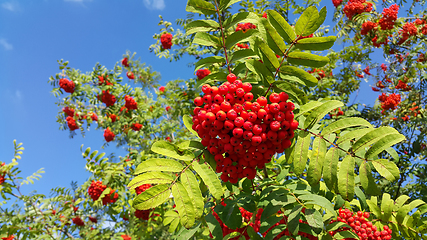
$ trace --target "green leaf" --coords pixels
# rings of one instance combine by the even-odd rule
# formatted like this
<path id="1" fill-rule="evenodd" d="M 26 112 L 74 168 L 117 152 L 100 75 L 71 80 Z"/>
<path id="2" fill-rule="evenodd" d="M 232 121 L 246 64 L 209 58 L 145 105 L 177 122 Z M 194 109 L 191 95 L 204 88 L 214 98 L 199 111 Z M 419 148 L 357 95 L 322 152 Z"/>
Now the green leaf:
<path id="1" fill-rule="evenodd" d="M 303 104 L 307 102 L 308 100 L 308 98 L 306 94 L 300 89 L 293 84 L 288 82 L 282 81 L 276 81 L 274 85 L 273 86 L 274 91 L 277 92 L 285 92 L 289 95 L 289 99 L 290 99 L 294 101 L 299 104 Z"/>
<path id="2" fill-rule="evenodd" d="M 299 199 L 305 201 L 305 205 L 310 204 L 316 205 L 321 207 L 327 210 L 334 216 L 336 216 L 336 211 L 335 213 L 334 207 L 330 201 L 326 198 L 322 196 L 314 194 L 304 194 L 306 195 L 302 195 L 298 196 Z"/>
<path id="3" fill-rule="evenodd" d="M 247 42 L 250 37 L 255 33 L 258 31 L 254 29 L 250 29 L 245 32 L 241 31 L 237 31 L 228 36 L 225 42 L 225 46 L 227 49 L 231 49 L 235 44 L 242 42 Z"/>
<path id="4" fill-rule="evenodd" d="M 89 158 L 92 159 L 97 155 L 98 151 L 97 150 L 93 151 L 90 155 Z"/>
<path id="5" fill-rule="evenodd" d="M 170 224 L 168 232 L 173 233 L 176 229 L 179 223 L 179 217 L 178 213 L 174 210 L 169 210 L 164 214 L 163 225 L 167 225 Z"/>
<path id="6" fill-rule="evenodd" d="M 264 63 L 264 64 L 268 64 L 272 65 L 275 69 L 279 68 L 280 64 L 276 56 L 276 55 L 264 41 L 259 38 L 256 38 L 255 41 L 255 51 L 260 53 L 258 55 L 260 56 Z"/>
<path id="7" fill-rule="evenodd" d="M 354 175 L 355 161 L 353 157 L 349 155 L 347 155 L 343 160 L 339 168 L 338 175 L 338 189 L 340 194 L 345 200 L 349 201 L 353 200 L 354 194 Z"/>
<path id="8" fill-rule="evenodd" d="M 196 88 L 198 88 L 205 84 L 209 84 L 213 85 L 217 82 L 222 82 L 226 81 L 227 74 L 223 72 L 215 72 L 210 74 L 201 80 L 197 81 L 195 87 Z"/>
<path id="9" fill-rule="evenodd" d="M 387 149 L 393 145 L 405 140 L 405 136 L 399 133 L 397 134 L 391 134 L 383 137 L 379 140 L 373 145 L 369 149 L 365 154 L 365 158 L 368 158 L 366 159 L 377 157 L 378 154 Z"/>
<path id="10" fill-rule="evenodd" d="M 194 224 L 196 216 L 195 213 L 191 198 L 189 196 L 185 188 L 182 183 L 178 182 L 172 186 L 172 192 L 176 206 L 176 208 L 180 217 L 180 221 L 182 225 L 186 228 L 191 228 Z"/>
<path id="11" fill-rule="evenodd" d="M 330 100 L 326 102 L 325 102 L 320 106 L 319 106 L 312 110 L 311 114 L 307 117 L 304 124 L 304 128 L 308 129 L 312 127 L 327 114 L 331 111 L 339 107 L 343 106 L 343 103 L 339 101 L 335 100 Z"/>
<path id="12" fill-rule="evenodd" d="M 276 30 L 277 32 L 283 39 L 285 41 L 290 44 L 296 37 L 295 31 L 294 30 L 284 18 L 277 12 L 273 10 L 267 10 L 268 20 L 271 24 Z"/>
<path id="13" fill-rule="evenodd" d="M 186 8 L 186 11 L 189 12 L 198 13 L 207 15 L 211 15 L 216 13 L 216 10 L 213 4 L 205 1 L 203 0 L 188 0 Z"/>
<path id="14" fill-rule="evenodd" d="M 133 207 L 139 210 L 146 210 L 157 207 L 158 206 L 163 203 L 169 198 L 170 194 L 169 188 L 169 184 L 160 184 L 152 187 L 143 192 L 137 196 L 136 197 L 133 202 Z"/>
<path id="15" fill-rule="evenodd" d="M 246 59 L 248 58 L 258 56 L 250 49 L 244 49 L 236 51 L 235 51 L 232 56 L 230 62 L 235 62 L 242 59 Z"/>
<path id="16" fill-rule="evenodd" d="M 190 197 L 195 213 L 195 218 L 198 218 L 202 216 L 204 207 L 204 203 L 201 191 L 200 192 L 199 184 L 196 178 L 192 172 L 191 170 L 187 169 L 181 174 L 180 178 L 181 182 L 186 189 L 189 197 Z"/>
<path id="17" fill-rule="evenodd" d="M 287 61 L 292 64 L 304 66 L 313 67 L 317 68 L 325 66 L 330 61 L 328 57 L 321 56 L 305 52 L 290 52 L 287 57 Z"/>
<path id="18" fill-rule="evenodd" d="M 300 131 L 299 134 L 295 148 L 294 153 L 293 166 L 294 172 L 297 176 L 303 173 L 304 170 L 306 166 L 308 156 L 308 152 L 311 140 L 311 136 L 308 132 L 304 132 Z"/>
<path id="19" fill-rule="evenodd" d="M 330 133 L 339 131 L 340 130 L 348 128 L 357 126 L 361 126 L 372 127 L 372 125 L 367 121 L 361 118 L 355 117 L 349 117 L 351 118 L 347 118 L 341 119 L 330 124 L 326 127 L 325 127 L 321 133 L 322 136 L 325 136 Z"/>
<path id="20" fill-rule="evenodd" d="M 221 239 L 223 236 L 222 230 L 221 226 L 217 220 L 213 215 L 214 214 L 210 213 L 204 217 L 207 223 L 209 229 L 215 240 L 216 239 Z"/>
<path id="21" fill-rule="evenodd" d="M 378 188 L 372 175 L 372 171 L 369 164 L 368 165 L 367 161 L 363 161 L 359 168 L 359 173 L 360 181 L 362 186 L 365 190 L 367 194 L 373 195 L 377 195 L 381 193 L 380 192 Z"/>
<path id="22" fill-rule="evenodd" d="M 346 141 L 353 139 L 357 139 L 363 136 L 369 132 L 375 129 L 371 128 L 363 128 L 361 129 L 354 130 L 352 131 L 347 133 L 342 136 L 340 136 L 336 143 L 338 145 Z"/>
<path id="23" fill-rule="evenodd" d="M 365 210 L 369 208 L 368 207 L 366 200 L 366 196 L 364 192 L 363 192 L 359 186 L 356 186 L 355 189 L 355 193 L 357 198 L 358 198 L 360 205 L 361 210 Z"/>
<path id="24" fill-rule="evenodd" d="M 398 197 L 395 201 L 393 211 L 397 211 L 403 206 L 406 201 L 410 199 L 410 197 L 406 195 L 402 195 Z"/>
<path id="25" fill-rule="evenodd" d="M 233 203 L 229 203 L 227 204 L 222 212 L 222 219 L 225 225 L 231 229 L 236 229 L 240 227 L 242 223 L 242 216 L 238 206 L 237 206 L 234 201 Z"/>
<path id="26" fill-rule="evenodd" d="M 93 160 L 96 162 L 98 162 L 104 155 L 105 157 L 105 153 L 104 152 L 100 154 Z"/>
<path id="27" fill-rule="evenodd" d="M 306 9 L 297 21 L 295 25 L 295 31 L 297 35 L 302 36 L 307 36 L 315 32 L 318 28 L 319 27 L 317 21 L 319 17 L 319 14 L 317 9 L 315 6 L 311 6 L 307 8 Z"/>
<path id="28" fill-rule="evenodd" d="M 241 13 L 237 13 L 230 17 L 225 20 L 223 25 L 225 29 L 226 30 L 231 27 L 235 26 L 237 23 L 244 22 L 249 22 L 254 24 L 258 23 L 258 20 L 259 18 L 255 13 L 251 12 L 239 12 Z"/>
<path id="29" fill-rule="evenodd" d="M 253 59 L 250 59 L 245 62 L 245 63 L 248 69 L 252 72 L 256 74 L 261 78 L 262 78 L 270 84 L 274 82 L 274 77 L 270 70 L 263 64 L 257 60 Z"/>
<path id="30" fill-rule="evenodd" d="M 325 20 L 327 15 L 327 11 L 326 7 L 323 7 L 319 12 L 319 17 L 316 22 L 317 28 L 318 28 L 323 24 Z"/>
<path id="31" fill-rule="evenodd" d="M 381 216 L 381 211 L 379 207 L 378 208 L 377 204 L 378 206 L 377 197 L 370 197 L 372 198 L 366 201 L 368 205 L 371 212 L 378 218 Z"/>
<path id="32" fill-rule="evenodd" d="M 194 38 L 192 43 L 194 44 L 198 44 L 204 46 L 211 46 L 216 48 L 221 46 L 220 41 L 221 40 L 217 37 L 205 32 L 197 32 Z"/>
<path id="33" fill-rule="evenodd" d="M 289 231 L 292 235 L 296 235 L 298 233 L 299 229 L 299 221 L 301 213 L 303 206 L 299 205 L 296 205 L 289 214 L 288 218 L 288 222 L 287 226 Z"/>
<path id="34" fill-rule="evenodd" d="M 425 202 L 419 199 L 417 199 L 408 204 L 404 205 L 400 208 L 399 209 L 396 215 L 396 219 L 400 225 L 401 224 L 402 224 L 406 216 L 415 208 L 421 205 L 424 205 L 425 203 Z"/>
<path id="35" fill-rule="evenodd" d="M 327 187 L 332 191 L 336 191 L 337 189 L 337 185 L 338 181 L 337 174 L 339 158 L 339 151 L 341 151 L 337 148 L 333 147 L 327 151 L 325 158 L 325 161 L 323 169 L 323 178 Z"/>
<path id="36" fill-rule="evenodd" d="M 335 233 L 333 237 L 334 240 L 337 239 L 335 240 L 348 239 L 359 239 L 358 235 L 352 231 L 348 230 L 346 231 L 340 231 Z"/>
<path id="37" fill-rule="evenodd" d="M 185 126 L 190 132 L 196 136 L 198 136 L 198 133 L 194 130 L 192 128 L 192 123 L 193 125 L 192 118 L 190 116 L 186 115 L 184 115 L 183 118 L 183 122 Z"/>
<path id="38" fill-rule="evenodd" d="M 372 161 L 371 162 L 379 174 L 391 182 L 399 178 L 399 169 L 396 165 L 396 164 L 388 160 L 384 159 L 381 159 Z"/>
<path id="39" fill-rule="evenodd" d="M 91 150 L 91 149 L 92 148 L 88 147 L 83 154 L 82 154 L 85 159 L 89 154 Z"/>
<path id="40" fill-rule="evenodd" d="M 323 229 L 324 225 L 323 222 L 322 214 L 318 211 L 314 209 L 306 209 L 304 214 L 307 222 L 311 227 L 315 228 L 319 228 Z"/>
<path id="41" fill-rule="evenodd" d="M 193 168 L 202 179 L 204 183 L 208 186 L 210 192 L 213 196 L 214 198 L 219 199 L 220 199 L 223 194 L 223 191 L 221 183 L 216 174 L 212 169 L 207 163 L 200 164 L 199 162 L 195 161 L 192 163 Z"/>
<path id="42" fill-rule="evenodd" d="M 316 137 L 313 142 L 313 144 L 310 158 L 309 165 L 307 173 L 307 180 L 311 186 L 317 185 L 322 176 L 322 170 L 325 158 L 327 147 L 326 148 L 326 143 L 322 138 L 318 137 Z"/>
<path id="43" fill-rule="evenodd" d="M 183 149 L 198 150 L 202 150 L 206 149 L 206 147 L 198 141 L 189 140 L 180 143 L 176 145 L 179 149 Z"/>
<path id="44" fill-rule="evenodd" d="M 215 31 L 216 30 L 220 27 L 218 23 L 216 21 L 210 20 L 197 20 L 192 22 L 191 22 L 185 26 L 186 31 L 186 35 L 188 35 L 199 32 Z"/>
<path id="45" fill-rule="evenodd" d="M 399 160 L 399 156 L 397 152 L 391 147 L 387 148 L 386 150 L 394 160 L 397 160 L 395 161 Z"/>
<path id="46" fill-rule="evenodd" d="M 134 174 L 137 175 L 146 172 L 154 171 L 159 172 L 159 171 L 170 172 L 179 172 L 183 169 L 183 165 L 179 162 L 175 160 L 170 159 L 158 158 L 154 158 L 143 161 L 141 164 L 139 164 L 135 170 Z"/>
<path id="47" fill-rule="evenodd" d="M 129 189 L 133 189 L 140 186 L 144 184 L 164 184 L 171 183 L 174 181 L 174 177 L 173 177 L 169 174 L 164 173 L 160 172 L 149 172 L 136 176 L 128 185 Z"/>
<path id="48" fill-rule="evenodd" d="M 242 0 L 220 0 L 219 10 L 221 10 L 221 11 L 228 8 L 229 7 L 234 4 L 241 1 Z"/>
<path id="49" fill-rule="evenodd" d="M 293 66 L 286 65 L 280 67 L 280 73 L 285 75 L 294 76 L 298 78 L 302 81 L 303 81 L 306 86 L 313 87 L 317 85 L 318 81 L 315 77 L 304 70 L 301 69 Z"/>
<path id="50" fill-rule="evenodd" d="M 260 21 L 263 25 L 266 30 L 267 44 L 268 42 L 269 47 L 276 51 L 280 52 L 282 56 L 283 56 L 287 49 L 287 47 L 283 39 L 277 32 L 277 31 L 270 23 L 267 19 L 261 18 Z"/>
<path id="51" fill-rule="evenodd" d="M 315 108 L 321 105 L 322 105 L 322 103 L 317 101 L 312 101 L 308 102 L 308 103 L 301 106 L 299 111 L 296 115 L 295 113 L 295 118 L 296 118 L 305 113 L 310 111 Z"/>
<path id="52" fill-rule="evenodd" d="M 202 59 L 197 62 L 196 61 L 195 67 L 195 71 L 196 71 L 201 68 L 212 66 L 214 64 L 218 64 L 221 66 L 225 64 L 226 62 L 224 57 L 220 56 L 211 56 Z"/>
<path id="53" fill-rule="evenodd" d="M 354 152 L 358 152 L 361 149 L 363 149 L 372 144 L 373 144 L 378 141 L 385 136 L 398 133 L 394 128 L 386 126 L 382 126 L 367 133 L 365 135 L 355 142 L 352 148 Z"/>
<path id="54" fill-rule="evenodd" d="M 247 226 L 246 231 L 249 237 L 249 239 L 254 240 L 262 240 L 263 238 L 258 235 L 257 231 L 256 233 L 252 226 Z"/>
<path id="55" fill-rule="evenodd" d="M 394 202 L 391 198 L 389 193 L 384 193 L 382 198 L 381 209 L 382 213 L 381 220 L 388 222 L 390 219 L 392 213 Z"/>
<path id="56" fill-rule="evenodd" d="M 163 140 L 155 142 L 152 146 L 151 150 L 156 153 L 164 155 L 170 157 L 175 158 L 180 160 L 189 161 L 193 160 L 195 156 L 193 152 L 185 149 L 183 150 L 178 149 L 178 147 L 173 144 Z"/>
<path id="57" fill-rule="evenodd" d="M 326 50 L 330 48 L 334 45 L 334 43 L 336 40 L 336 36 L 330 36 L 326 37 L 318 37 L 306 38 L 298 40 L 296 44 L 295 45 L 296 47 L 302 50 L 310 50 L 319 51 Z"/>

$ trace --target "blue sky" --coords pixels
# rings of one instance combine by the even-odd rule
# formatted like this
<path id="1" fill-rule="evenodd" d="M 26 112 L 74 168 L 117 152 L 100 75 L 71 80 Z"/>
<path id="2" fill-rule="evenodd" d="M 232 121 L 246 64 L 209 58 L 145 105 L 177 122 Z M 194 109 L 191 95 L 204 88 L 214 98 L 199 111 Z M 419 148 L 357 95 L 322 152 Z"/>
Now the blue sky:
<path id="1" fill-rule="evenodd" d="M 13 156 L 13 139 L 24 143 L 25 150 L 20 165 L 23 176 L 29 175 L 41 168 L 45 169 L 42 179 L 31 186 L 23 188 L 24 193 L 37 189 L 39 193 L 48 194 L 51 188 L 62 186 L 68 187 L 71 181 L 84 182 L 90 175 L 84 168 L 85 161 L 81 155 L 80 148 L 81 144 L 96 150 L 100 150 L 104 142 L 101 132 L 89 131 L 83 139 L 79 133 L 71 140 L 68 131 L 60 131 L 55 119 L 59 109 L 55 104 L 56 98 L 50 93 L 51 87 L 47 82 L 49 77 L 59 72 L 57 60 L 62 59 L 69 61 L 69 66 L 87 72 L 98 62 L 111 69 L 126 51 L 137 52 L 137 56 L 162 75 L 162 84 L 174 79 L 186 79 L 194 77 L 193 70 L 186 65 L 191 59 L 185 57 L 183 61 L 171 63 L 167 60 L 158 58 L 148 51 L 148 47 L 156 41 L 151 37 L 159 30 L 158 15 L 163 15 L 164 19 L 173 23 L 176 18 L 186 18 L 185 8 L 186 0 L 138 0 L 116 1 L 86 0 L 52 0 L 38 1 L 30 0 L 22 1 L 0 1 L 0 90 L 0 130 L 0 161 L 9 162 Z M 332 26 L 331 20 L 334 9 L 330 0 L 325 0 L 320 4 L 328 6 L 328 24 Z M 104 150 L 108 153 L 119 151 L 112 145 Z M 369 84 L 363 83 L 362 91 L 370 91 Z M 374 94 L 369 101 L 372 105 L 377 96 Z"/>

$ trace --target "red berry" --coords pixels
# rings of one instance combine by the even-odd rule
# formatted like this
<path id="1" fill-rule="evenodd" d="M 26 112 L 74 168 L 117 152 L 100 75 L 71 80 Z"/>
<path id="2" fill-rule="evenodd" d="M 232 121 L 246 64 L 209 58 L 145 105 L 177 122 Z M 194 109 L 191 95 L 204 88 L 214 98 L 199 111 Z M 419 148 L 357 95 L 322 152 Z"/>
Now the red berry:
<path id="1" fill-rule="evenodd" d="M 257 99 L 257 102 L 262 106 L 266 106 L 267 104 L 267 99 L 265 97 L 261 96 Z"/>
<path id="2" fill-rule="evenodd" d="M 280 95 L 276 93 L 272 93 L 269 97 L 269 99 L 272 103 L 276 103 L 280 102 Z"/>
<path id="3" fill-rule="evenodd" d="M 231 73 L 228 75 L 227 76 L 227 81 L 231 83 L 233 83 L 237 78 L 235 74 Z"/>

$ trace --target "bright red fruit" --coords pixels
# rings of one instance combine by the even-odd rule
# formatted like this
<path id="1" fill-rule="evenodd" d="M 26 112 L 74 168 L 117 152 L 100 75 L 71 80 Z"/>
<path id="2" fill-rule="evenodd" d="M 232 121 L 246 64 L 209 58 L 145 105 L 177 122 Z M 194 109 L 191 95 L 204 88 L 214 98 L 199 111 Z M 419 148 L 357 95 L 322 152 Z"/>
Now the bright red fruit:
<path id="1" fill-rule="evenodd" d="M 75 83 L 73 81 L 63 78 L 59 80 L 59 84 L 60 88 L 62 88 L 65 92 L 69 93 L 73 93 L 75 89 Z"/>
<path id="2" fill-rule="evenodd" d="M 128 67 L 129 67 L 128 58 L 123 58 L 121 62 L 123 66 Z"/>
<path id="3" fill-rule="evenodd" d="M 199 69 L 198 71 L 197 69 L 196 75 L 199 81 L 200 80 L 201 80 L 207 76 L 211 73 L 209 70 L 210 69 Z"/>
<path id="4" fill-rule="evenodd" d="M 104 137 L 107 142 L 109 142 L 113 140 L 114 140 L 115 136 L 115 135 L 111 130 L 109 127 L 108 128 L 104 130 Z"/>
<path id="5" fill-rule="evenodd" d="M 170 49 L 172 45 L 172 36 L 173 38 L 172 34 L 168 33 L 166 33 L 161 35 L 161 39 L 160 39 L 163 49 Z"/>
<path id="6" fill-rule="evenodd" d="M 83 226 L 85 225 L 83 221 L 80 217 L 76 216 L 78 217 L 72 218 L 73 223 L 78 226 Z"/>

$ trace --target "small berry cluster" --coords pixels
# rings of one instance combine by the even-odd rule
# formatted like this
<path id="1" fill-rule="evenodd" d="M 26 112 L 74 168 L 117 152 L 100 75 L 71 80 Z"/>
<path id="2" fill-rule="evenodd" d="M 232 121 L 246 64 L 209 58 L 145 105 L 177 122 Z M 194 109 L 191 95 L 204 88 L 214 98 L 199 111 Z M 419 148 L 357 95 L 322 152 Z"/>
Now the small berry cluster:
<path id="1" fill-rule="evenodd" d="M 366 68 L 362 71 L 367 75 L 371 75 L 369 66 L 366 66 Z"/>
<path id="2" fill-rule="evenodd" d="M 131 127 L 134 131 L 140 131 L 142 127 L 142 124 L 138 123 L 133 123 Z"/>
<path id="3" fill-rule="evenodd" d="M 131 110 L 135 109 L 135 111 L 138 107 L 137 106 L 137 102 L 134 100 L 135 99 L 127 95 L 125 97 L 126 104 L 125 102 L 125 107 L 129 110 Z"/>
<path id="4" fill-rule="evenodd" d="M 385 72 L 387 71 L 387 64 L 386 66 L 383 62 L 381 65 L 381 69 Z"/>
<path id="5" fill-rule="evenodd" d="M 401 30 L 399 30 L 400 38 L 397 44 L 400 45 L 406 42 L 407 39 L 412 36 L 416 36 L 418 33 L 418 31 L 417 27 L 414 22 L 408 22 L 403 25 Z"/>
<path id="6" fill-rule="evenodd" d="M 336 220 L 332 220 L 331 223 L 338 221 L 348 224 L 354 232 L 358 235 L 361 240 L 390 240 L 392 231 L 388 226 L 384 226 L 382 231 L 377 229 L 371 222 L 367 220 L 370 216 L 369 212 L 365 212 L 359 211 L 355 214 L 349 209 L 345 209 L 339 208 L 339 216 Z M 340 230 L 328 232 L 332 237 L 339 231 L 351 230 L 347 228 L 341 228 Z"/>
<path id="7" fill-rule="evenodd" d="M 111 120 L 113 124 L 118 118 L 118 116 L 114 114 L 108 114 L 108 116 Z"/>
<path id="8" fill-rule="evenodd" d="M 348 19 L 352 19 L 353 16 L 365 12 L 371 12 L 372 10 L 372 6 L 373 4 L 369 2 L 366 2 L 366 0 L 349 0 L 345 6 L 344 6 L 343 10 L 346 15 Z"/>
<path id="9" fill-rule="evenodd" d="M 102 94 L 100 98 L 101 102 L 105 103 L 107 107 L 113 106 L 116 101 L 116 97 L 112 94 L 109 93 L 109 90 L 104 91 L 103 89 Z"/>
<path id="10" fill-rule="evenodd" d="M 135 217 L 136 217 L 142 220 L 148 220 L 150 216 L 150 214 L 152 210 L 150 209 L 146 210 L 135 210 L 135 214 L 134 212 Z M 135 189 L 135 190 L 137 194 L 138 195 L 150 188 L 153 185 L 149 184 L 144 184 L 136 188 Z"/>
<path id="11" fill-rule="evenodd" d="M 237 32 L 238 31 L 242 31 L 244 33 L 250 29 L 256 29 L 256 25 L 255 25 L 251 23 L 239 23 L 239 25 L 238 23 L 235 31 Z"/>
<path id="12" fill-rule="evenodd" d="M 335 109 L 332 111 L 331 112 L 329 115 L 331 116 L 329 117 L 336 117 L 344 115 L 344 112 L 340 109 L 342 108 L 339 108 Z"/>
<path id="13" fill-rule="evenodd" d="M 242 43 L 238 43 L 235 45 L 241 49 L 249 49 L 249 45 L 247 44 Z"/>
<path id="14" fill-rule="evenodd" d="M 78 226 L 83 226 L 85 225 L 82 219 L 78 216 L 77 216 L 73 218 L 72 219 L 73 223 Z"/>
<path id="15" fill-rule="evenodd" d="M 341 4 L 343 0 L 332 0 L 332 2 L 335 8 L 336 8 Z"/>
<path id="16" fill-rule="evenodd" d="M 172 34 L 168 33 L 163 33 L 165 34 L 162 34 L 160 39 L 163 49 L 171 49 L 172 43 L 172 36 L 173 38 Z"/>
<path id="17" fill-rule="evenodd" d="M 133 72 L 127 72 L 126 75 L 129 79 L 135 79 L 135 76 Z"/>
<path id="18" fill-rule="evenodd" d="M 294 103 L 288 102 L 288 95 L 283 92 L 279 94 L 273 93 L 269 96 L 270 105 L 266 97 L 261 96 L 256 101 L 252 101 L 254 97 L 251 92 L 252 84 L 238 80 L 234 74 L 229 74 L 225 83 L 218 87 L 206 84 L 201 87 L 205 95 L 194 99 L 195 106 L 192 127 L 202 139 L 201 142 L 215 158 L 217 165 L 216 172 L 223 173 L 220 178 L 226 182 L 237 183 L 238 179 L 246 177 L 250 179 L 254 178 L 256 174 L 256 167 L 262 169 L 266 163 L 270 162 L 272 157 L 276 153 L 281 153 L 292 145 L 290 139 L 294 137 L 294 132 L 298 126 L 298 122 L 294 120 Z"/>
<path id="19" fill-rule="evenodd" d="M 65 92 L 69 93 L 73 93 L 75 89 L 75 83 L 73 81 L 63 78 L 59 80 L 59 84 L 60 88 L 62 88 Z"/>
<path id="20" fill-rule="evenodd" d="M 6 173 L 2 173 L 1 175 L 0 173 L 0 185 L 4 183 L 5 181 L 5 177 Z M 4 163 L 2 163 L 0 166 L 1 167 L 2 167 L 6 164 Z"/>
<path id="21" fill-rule="evenodd" d="M 395 110 L 400 103 L 401 102 L 401 98 L 400 94 L 397 94 L 393 93 L 389 95 L 386 95 L 385 93 L 381 93 L 383 94 L 379 96 L 379 101 L 381 102 L 382 114 L 385 114 L 385 111 L 390 110 Z"/>
<path id="22" fill-rule="evenodd" d="M 97 201 L 101 195 L 103 191 L 107 188 L 105 185 L 103 185 L 101 181 L 92 181 L 91 185 L 89 186 L 88 191 L 89 196 L 94 200 L 92 201 Z M 110 187 L 110 193 L 104 196 L 103 200 L 102 198 L 103 205 L 107 205 L 109 203 L 114 203 L 117 201 L 118 197 L 118 193 L 117 193 L 112 189 Z"/>
<path id="23" fill-rule="evenodd" d="M 200 80 L 201 80 L 207 76 L 211 73 L 209 70 L 210 69 L 199 69 L 198 71 L 197 69 L 196 75 L 199 81 Z"/>
<path id="24" fill-rule="evenodd" d="M 122 240 L 131 240 L 131 237 L 127 235 L 122 235 L 120 236 L 124 239 Z"/>
<path id="25" fill-rule="evenodd" d="M 319 69 L 315 68 L 315 69 L 307 71 L 309 73 L 313 74 L 313 73 L 317 74 L 316 78 L 319 80 L 324 79 L 322 78 L 326 77 L 326 75 L 324 71 L 324 70 Z M 329 74 L 332 75 L 332 72 Z"/>
<path id="26" fill-rule="evenodd" d="M 90 217 L 88 217 L 91 222 L 96 223 L 98 222 L 96 217 L 88 216 Z"/>
<path id="27" fill-rule="evenodd" d="M 109 127 L 108 128 L 104 130 L 104 137 L 107 142 L 109 142 L 113 140 L 114 140 L 115 136 L 115 135 L 111 130 Z"/>
<path id="28" fill-rule="evenodd" d="M 113 85 L 113 83 L 109 82 L 107 77 L 102 76 L 98 76 L 98 85 L 105 85 L 103 84 L 108 85 Z"/>
<path id="29" fill-rule="evenodd" d="M 412 89 L 411 86 L 410 86 L 406 83 L 401 80 L 399 80 L 397 86 L 396 84 L 395 89 L 399 89 L 403 91 L 410 91 Z"/>

